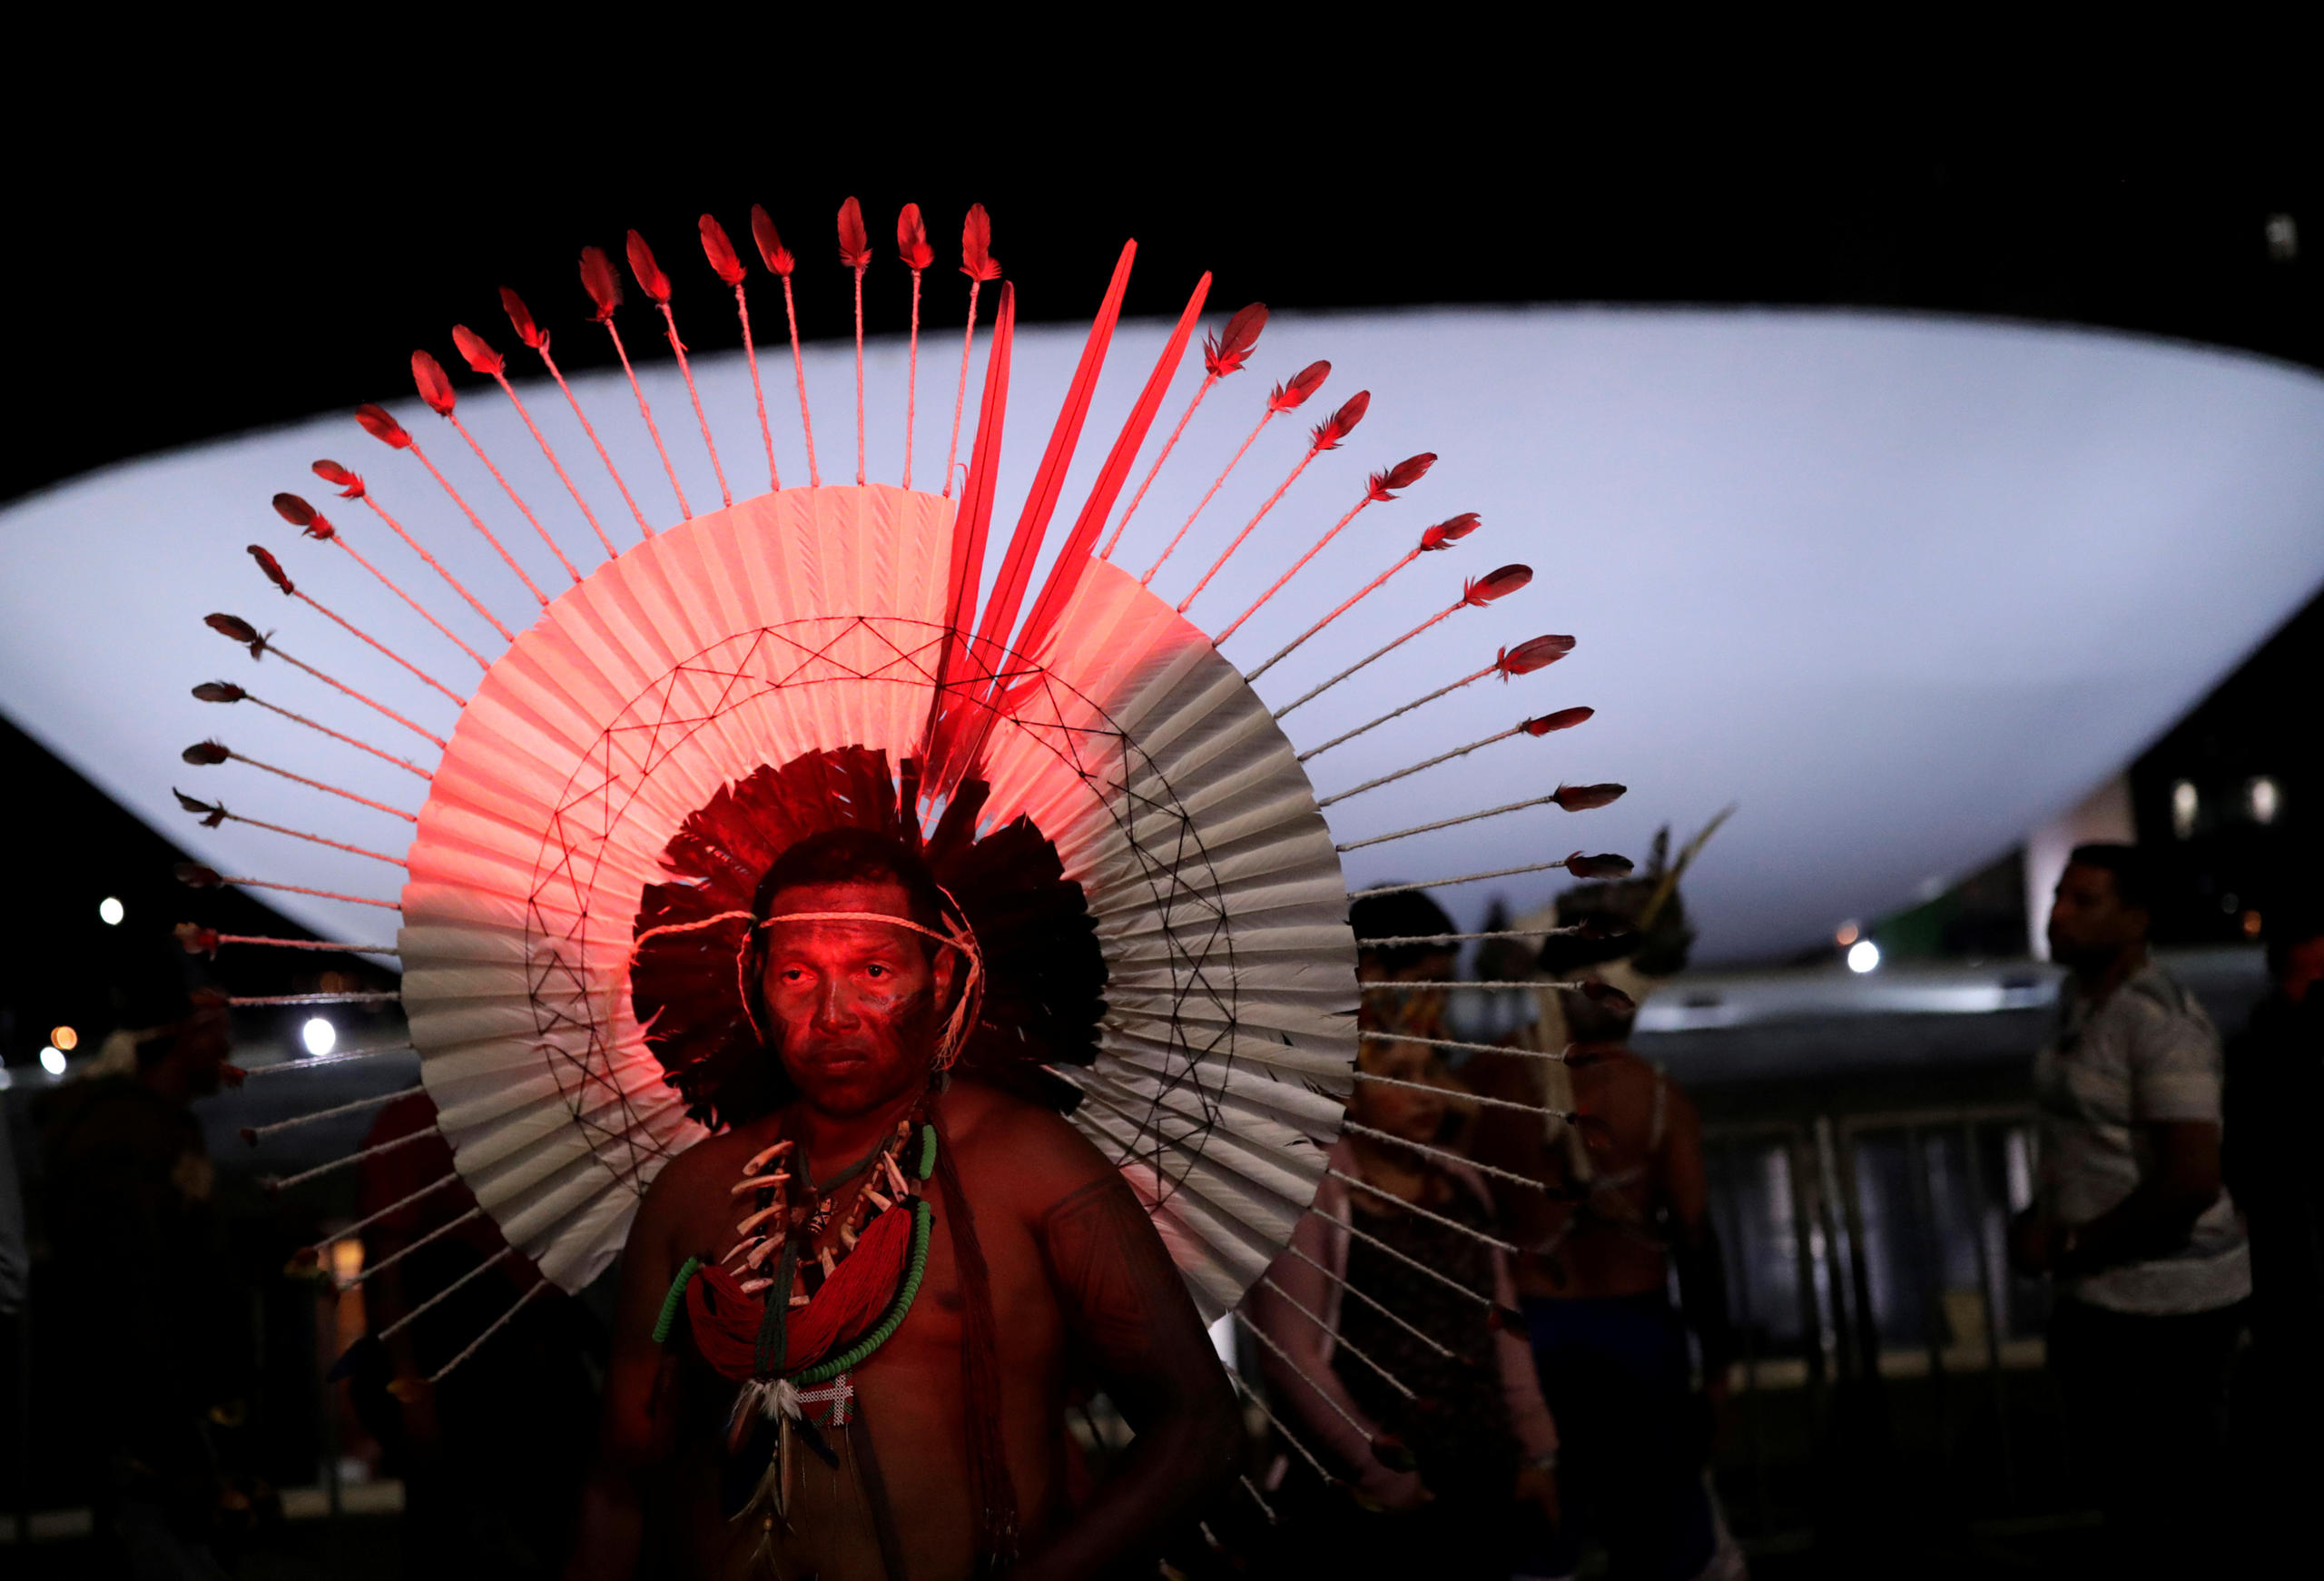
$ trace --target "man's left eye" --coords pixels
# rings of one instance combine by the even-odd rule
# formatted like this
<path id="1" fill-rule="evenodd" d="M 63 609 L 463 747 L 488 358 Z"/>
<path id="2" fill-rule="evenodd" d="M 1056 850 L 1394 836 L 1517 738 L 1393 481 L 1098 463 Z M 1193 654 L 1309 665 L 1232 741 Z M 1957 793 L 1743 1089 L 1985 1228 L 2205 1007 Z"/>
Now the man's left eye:
<path id="1" fill-rule="evenodd" d="M 875 978 L 888 975 L 888 968 L 881 964 L 874 963 L 868 967 L 868 974 Z"/>

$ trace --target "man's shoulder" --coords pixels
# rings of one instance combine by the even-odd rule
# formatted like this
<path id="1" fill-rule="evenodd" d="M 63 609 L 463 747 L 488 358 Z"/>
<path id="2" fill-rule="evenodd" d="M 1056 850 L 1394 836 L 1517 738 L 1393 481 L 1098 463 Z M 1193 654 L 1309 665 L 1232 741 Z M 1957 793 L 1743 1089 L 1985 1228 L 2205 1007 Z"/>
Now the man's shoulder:
<path id="1" fill-rule="evenodd" d="M 1029 1217 L 1039 1217 L 1048 1204 L 1092 1181 L 1116 1174 L 1112 1165 L 1069 1121 L 1055 1111 L 974 1080 L 954 1081 L 942 1100 L 942 1115 L 963 1175 L 980 1178 L 1021 1204 Z"/>
<path id="2" fill-rule="evenodd" d="M 2163 1036 L 2202 1042 L 2216 1050 L 2220 1040 L 2211 1020 L 2191 991 L 2161 965 L 2151 963 L 2127 980 L 2109 999 L 2103 1011 L 2133 1036 Z"/>
<path id="3" fill-rule="evenodd" d="M 721 1179 L 736 1173 L 753 1151 L 753 1135 L 742 1130 L 719 1131 L 698 1140 L 671 1158 L 655 1177 L 649 1190 L 649 1199 L 684 1196 L 708 1179 Z"/>

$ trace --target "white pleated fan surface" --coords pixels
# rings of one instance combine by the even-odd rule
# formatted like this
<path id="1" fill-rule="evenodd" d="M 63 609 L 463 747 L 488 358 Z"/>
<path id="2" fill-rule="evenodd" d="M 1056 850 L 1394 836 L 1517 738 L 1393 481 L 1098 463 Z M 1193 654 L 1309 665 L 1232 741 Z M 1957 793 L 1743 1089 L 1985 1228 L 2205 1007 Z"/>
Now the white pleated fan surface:
<path id="1" fill-rule="evenodd" d="M 875 485 L 788 489 L 695 519 L 629 550 L 563 596 L 493 665 L 461 716 L 421 816 L 403 898 L 404 1000 L 427 1084 L 463 1176 L 506 1234 L 564 1289 L 581 1289 L 617 1255 L 638 1199 L 664 1161 L 701 1136 L 642 1039 L 628 999 L 631 927 L 669 838 L 722 785 L 810 751 L 861 745 L 897 761 L 916 752 L 931 701 L 950 560 L 950 500 Z M 1094 562 L 1044 649 L 1014 666 L 1033 675 L 985 747 L 990 824 L 1029 814 L 1086 893 L 1107 961 L 1108 1013 L 1096 1064 L 1061 1072 L 1085 1091 L 1075 1122 L 1119 1164 L 1151 1211 L 1206 1318 L 1230 1309 L 1278 1250 L 1312 1197 L 1353 1076 L 1355 988 L 1341 868 L 1305 773 L 1263 704 L 1204 637 L 1118 569 Z"/>

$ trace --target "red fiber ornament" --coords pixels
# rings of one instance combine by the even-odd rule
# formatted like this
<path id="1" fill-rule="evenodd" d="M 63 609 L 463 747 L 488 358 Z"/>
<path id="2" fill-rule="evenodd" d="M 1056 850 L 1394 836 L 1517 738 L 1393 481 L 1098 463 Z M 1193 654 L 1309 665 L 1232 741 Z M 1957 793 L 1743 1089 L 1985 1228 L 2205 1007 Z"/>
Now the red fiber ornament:
<path id="1" fill-rule="evenodd" d="M 175 865 L 173 873 L 178 881 L 192 887 L 212 888 L 222 886 L 224 880 L 214 869 L 198 863 L 185 862 Z"/>
<path id="2" fill-rule="evenodd" d="M 332 460 L 322 459 L 312 463 L 311 470 L 325 481 L 340 489 L 342 498 L 350 499 L 360 498 L 366 493 L 361 477 Z"/>
<path id="3" fill-rule="evenodd" d="M 1532 578 L 1531 568 L 1520 563 L 1499 568 L 1483 578 L 1467 582 L 1464 586 L 1463 603 L 1482 607 L 1523 588 Z"/>
<path id="4" fill-rule="evenodd" d="M 925 270 L 932 265 L 934 254 L 929 241 L 921 211 L 917 203 L 907 203 L 900 212 L 897 226 L 897 241 L 900 260 L 910 269 L 917 272 Z"/>
<path id="5" fill-rule="evenodd" d="M 450 417 L 456 402 L 456 395 L 440 364 L 426 351 L 416 351 L 411 357 L 410 365 L 416 387 L 423 400 L 440 416 Z"/>
<path id="6" fill-rule="evenodd" d="M 1444 549 L 1473 532 L 1482 524 L 1479 513 L 1466 512 L 1424 529 L 1419 546 L 1420 551 L 1426 552 Z"/>
<path id="7" fill-rule="evenodd" d="M 1221 331 L 1205 337 L 1204 354 L 1206 377 L 1216 380 L 1240 371 L 1254 349 L 1269 316 L 1265 303 L 1253 302 L 1236 312 Z"/>
<path id="8" fill-rule="evenodd" d="M 505 370 L 505 359 L 477 333 L 464 325 L 455 324 L 452 334 L 458 351 L 473 371 L 488 376 L 497 376 Z"/>
<path id="9" fill-rule="evenodd" d="M 209 804 L 187 795 L 172 787 L 172 793 L 183 811 L 199 815 L 204 827 L 218 827 L 225 821 L 226 812 L 222 804 Z"/>
<path id="10" fill-rule="evenodd" d="M 627 232 L 626 254 L 629 264 L 641 290 L 656 304 L 667 304 L 671 299 L 671 286 L 667 276 L 660 268 L 644 238 L 635 229 Z"/>
<path id="11" fill-rule="evenodd" d="M 990 254 L 990 222 L 988 211 L 980 203 L 971 205 L 965 217 L 962 231 L 962 272 L 977 282 L 987 282 L 1000 278 L 1000 265 Z"/>
<path id="12" fill-rule="evenodd" d="M 1538 737 L 1552 732 L 1574 727 L 1594 716 L 1594 708 L 1587 707 L 1574 707 L 1529 719 L 1520 727 L 1528 735 Z"/>
<path id="13" fill-rule="evenodd" d="M 1504 648 L 1497 655 L 1496 663 L 1504 678 L 1531 673 L 1557 661 L 1573 649 L 1576 641 L 1571 636 L 1544 635 L 1529 640 L 1514 648 Z"/>
<path id="14" fill-rule="evenodd" d="M 539 350 L 547 348 L 549 342 L 547 334 L 540 330 L 523 300 L 513 289 L 505 286 L 498 289 L 504 310 L 519 339 L 530 349 Z"/>
<path id="15" fill-rule="evenodd" d="M 1331 371 L 1329 361 L 1317 361 L 1302 371 L 1287 382 L 1275 385 L 1270 394 L 1269 411 L 1278 412 L 1294 410 L 1305 403 L 1323 383 Z"/>
<path id="16" fill-rule="evenodd" d="M 1634 869 L 1634 864 L 1627 857 L 1613 854 L 1585 855 L 1577 849 L 1562 864 L 1573 876 L 1585 880 L 1628 877 Z"/>
<path id="17" fill-rule="evenodd" d="M 1437 458 L 1433 452 L 1425 452 L 1407 459 L 1384 471 L 1372 474 L 1368 480 L 1368 498 L 1375 502 L 1384 502 L 1394 499 L 1393 490 L 1407 488 L 1423 477 Z"/>
<path id="18" fill-rule="evenodd" d="M 724 229 L 712 214 L 704 213 L 699 218 L 699 231 L 705 258 L 723 282 L 730 287 L 743 284 L 745 268 Z"/>
<path id="19" fill-rule="evenodd" d="M 254 660 L 261 657 L 267 646 L 266 639 L 248 622 L 236 616 L 222 613 L 213 613 L 204 617 L 204 623 L 212 629 L 248 647 Z"/>
<path id="20" fill-rule="evenodd" d="M 411 437 L 384 408 L 375 403 L 366 403 L 357 408 L 354 415 L 360 425 L 376 439 L 394 449 L 409 448 L 413 442 Z"/>
<path id="21" fill-rule="evenodd" d="M 182 752 L 182 759 L 188 764 L 197 766 L 217 766 L 229 761 L 232 755 L 222 744 L 213 740 L 205 740 L 189 746 Z"/>
<path id="22" fill-rule="evenodd" d="M 192 688 L 192 695 L 199 700 L 213 703 L 233 703 L 243 699 L 248 695 L 244 689 L 234 684 L 220 681 L 200 683 Z"/>
<path id="23" fill-rule="evenodd" d="M 316 519 L 317 514 L 310 503 L 295 494 L 282 492 L 275 495 L 271 502 L 279 516 L 296 528 L 306 529 Z"/>
<path id="24" fill-rule="evenodd" d="M 295 592 L 295 588 L 274 556 L 262 547 L 254 544 L 247 546 L 247 550 L 256 561 L 264 574 L 288 597 Z"/>
<path id="25" fill-rule="evenodd" d="M 180 923 L 173 930 L 174 935 L 187 954 L 214 957 L 221 943 L 220 935 L 216 931 L 192 923 Z"/>
<path id="26" fill-rule="evenodd" d="M 1561 785 L 1552 798 L 1561 808 L 1569 812 L 1590 810 L 1609 805 L 1625 794 L 1627 787 L 1623 785 L 1608 783 L 1584 786 Z"/>
<path id="27" fill-rule="evenodd" d="M 1311 450 L 1320 452 L 1335 449 L 1361 421 L 1368 409 L 1369 390 L 1360 390 L 1317 425 L 1311 434 Z"/>
<path id="28" fill-rule="evenodd" d="M 795 267 L 795 258 L 783 244 L 773 223 L 763 206 L 753 204 L 751 213 L 752 227 L 754 242 L 768 270 L 779 277 L 789 279 Z"/>
<path id="29" fill-rule="evenodd" d="M 844 200 L 838 212 L 837 222 L 840 259 L 843 265 L 860 271 L 870 263 L 872 254 L 858 200 L 852 196 Z"/>
<path id="30" fill-rule="evenodd" d="M 595 304 L 594 321 L 607 323 L 623 299 L 617 273 L 604 250 L 589 245 L 582 250 L 579 266 L 581 282 Z"/>

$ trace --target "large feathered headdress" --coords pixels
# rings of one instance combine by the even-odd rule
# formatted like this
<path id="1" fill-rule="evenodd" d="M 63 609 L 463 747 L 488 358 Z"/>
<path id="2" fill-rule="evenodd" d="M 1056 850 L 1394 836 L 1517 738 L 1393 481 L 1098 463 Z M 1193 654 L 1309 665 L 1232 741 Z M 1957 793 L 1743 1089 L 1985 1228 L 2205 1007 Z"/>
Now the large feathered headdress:
<path id="1" fill-rule="evenodd" d="M 604 334 L 627 376 L 619 406 L 590 413 L 566 381 L 544 325 L 513 291 L 500 297 L 521 354 L 455 325 L 458 360 L 512 407 L 556 480 L 552 495 L 523 495 L 466 422 L 465 391 L 428 351 L 412 355 L 419 410 L 359 409 L 389 475 L 378 482 L 335 459 L 313 469 L 349 502 L 338 519 L 289 492 L 274 507 L 322 548 L 304 569 L 252 547 L 269 586 L 321 619 L 283 640 L 237 613 L 208 619 L 280 681 L 197 687 L 206 701 L 269 708 L 318 732 L 340 767 L 259 764 L 208 741 L 187 758 L 283 774 L 334 807 L 404 830 L 392 841 L 268 824 L 395 869 L 400 892 L 342 897 L 396 914 L 410 1041 L 462 1184 L 551 1282 L 577 1290 L 615 1256 L 639 1198 L 663 1162 L 715 1125 L 778 1101 L 735 969 L 756 880 L 791 843 L 826 827 L 888 830 L 921 849 L 984 964 L 981 1005 L 960 1051 L 963 1066 L 1070 1110 L 1145 1201 L 1206 1317 L 1230 1310 L 1312 1200 L 1354 1082 L 1356 993 L 1341 853 L 1534 806 L 1600 806 L 1621 787 L 1580 785 L 1396 831 L 1342 830 L 1324 810 L 1497 742 L 1570 728 L 1590 710 L 1558 709 L 1319 800 L 1308 762 L 1475 681 L 1538 672 L 1573 646 L 1566 636 L 1511 643 L 1467 674 L 1423 678 L 1364 725 L 1295 746 L 1299 709 L 1437 626 L 1497 604 L 1531 579 L 1521 564 L 1446 583 L 1410 570 L 1478 531 L 1473 513 L 1438 520 L 1360 587 L 1309 588 L 1301 573 L 1353 519 L 1422 482 L 1436 458 L 1422 452 L 1370 471 L 1296 540 L 1270 532 L 1278 505 L 1357 434 L 1372 397 L 1359 390 L 1298 431 L 1331 367 L 1290 368 L 1228 434 L 1193 426 L 1215 390 L 1251 362 L 1267 317 L 1253 304 L 1214 329 L 1187 369 L 1211 282 L 1197 282 L 1078 499 L 1067 496 L 1136 253 L 1123 249 L 1009 532 L 994 537 L 1017 312 L 980 208 L 961 227 L 968 322 L 948 420 L 919 424 L 919 314 L 933 251 L 916 207 L 897 226 L 912 308 L 899 480 L 868 476 L 862 304 L 876 251 L 852 199 L 841 214 L 840 253 L 858 303 L 854 409 L 812 408 L 792 301 L 800 262 L 760 209 L 748 232 L 788 319 L 793 380 L 762 376 L 746 255 L 710 215 L 700 223 L 712 291 L 677 281 L 633 232 L 623 261 L 593 247 L 580 255 L 584 334 Z M 752 401 L 734 411 L 704 396 L 674 314 L 688 291 L 731 296 Z M 1190 515 L 1138 538 L 1152 559 L 1140 574 L 1116 558 L 1155 478 L 1191 435 L 1232 452 Z M 457 710 L 448 726 L 389 706 L 332 674 L 333 642 L 373 645 Z M 1313 596 L 1315 618 L 1275 655 L 1231 660 L 1220 649 L 1269 600 Z M 523 597 L 485 597 L 430 552 L 442 533 L 480 534 Z M 655 412 L 629 356 L 639 323 L 667 342 L 692 410 Z M 1198 533 L 1219 488 L 1246 459 L 1284 470 L 1248 520 Z M 1308 643 L 1333 652 L 1321 682 L 1271 703 L 1253 685 Z M 657 464 L 643 477 L 618 470 L 603 432 L 642 424 Z M 671 450 L 700 442 L 718 499 L 688 499 Z M 1360 646 L 1343 640 L 1412 589 L 1421 604 Z M 181 797 L 203 820 L 255 822 L 219 801 Z M 974 331 L 986 306 L 996 310 L 980 379 Z M 197 882 L 267 883 L 196 868 Z M 514 355 L 546 377 L 520 387 Z M 1514 863 L 1523 873 L 1598 859 Z M 1163 405 L 1192 382 L 1166 430 Z"/>

